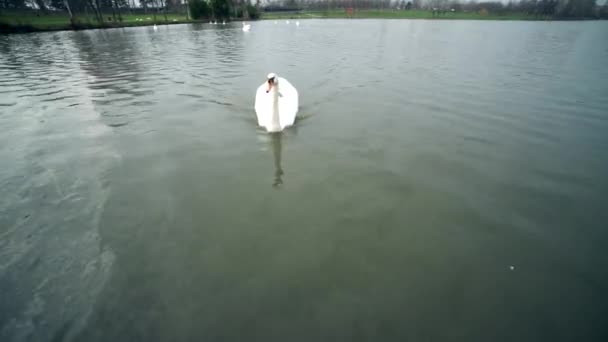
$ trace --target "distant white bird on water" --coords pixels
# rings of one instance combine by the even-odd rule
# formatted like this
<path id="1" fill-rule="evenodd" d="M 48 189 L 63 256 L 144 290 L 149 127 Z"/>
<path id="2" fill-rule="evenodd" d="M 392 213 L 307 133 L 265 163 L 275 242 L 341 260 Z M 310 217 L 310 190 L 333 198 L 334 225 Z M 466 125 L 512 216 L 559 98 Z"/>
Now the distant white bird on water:
<path id="1" fill-rule="evenodd" d="M 299 26 L 300 24 L 299 20 L 298 22 L 297 20 L 295 23 L 296 26 Z"/>
<path id="2" fill-rule="evenodd" d="M 285 128 L 293 125 L 298 111 L 299 102 L 298 93 L 296 89 L 290 82 L 283 78 L 279 77 L 273 73 L 268 74 L 266 82 L 259 86 L 256 93 L 255 104 L 255 110 L 257 117 L 259 126 L 263 127 L 269 132 L 277 132 L 281 131 Z"/>
<path id="3" fill-rule="evenodd" d="M 227 23 L 224 21 L 222 21 L 222 25 L 225 25 Z"/>
<path id="4" fill-rule="evenodd" d="M 290 21 L 288 20 L 286 20 L 286 24 L 290 24 Z"/>
<path id="5" fill-rule="evenodd" d="M 243 22 L 243 26 L 242 29 L 244 32 L 248 32 L 250 30 L 251 26 L 250 24 L 245 24 L 247 23 Z"/>
<path id="6" fill-rule="evenodd" d="M 153 28 L 156 32 L 157 28 L 157 26 L 158 25 L 154 24 Z"/>

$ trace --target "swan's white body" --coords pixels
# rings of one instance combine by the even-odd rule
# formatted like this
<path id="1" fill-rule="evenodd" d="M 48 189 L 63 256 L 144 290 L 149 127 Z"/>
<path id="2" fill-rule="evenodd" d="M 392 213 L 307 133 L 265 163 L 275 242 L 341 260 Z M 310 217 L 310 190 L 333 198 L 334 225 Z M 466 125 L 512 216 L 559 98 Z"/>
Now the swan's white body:
<path id="1" fill-rule="evenodd" d="M 298 26 L 300 25 L 300 22 L 298 21 L 296 21 L 295 25 Z"/>
<path id="2" fill-rule="evenodd" d="M 251 26 L 250 24 L 245 24 L 247 23 L 243 22 L 243 26 L 242 29 L 244 32 L 248 32 L 250 30 Z"/>
<path id="3" fill-rule="evenodd" d="M 264 83 L 257 89 L 255 103 L 255 109 L 259 126 L 263 127 L 269 132 L 277 132 L 281 131 L 285 128 L 293 125 L 298 111 L 298 93 L 295 87 L 287 80 L 274 75 L 275 83 L 270 89 L 267 82 Z"/>

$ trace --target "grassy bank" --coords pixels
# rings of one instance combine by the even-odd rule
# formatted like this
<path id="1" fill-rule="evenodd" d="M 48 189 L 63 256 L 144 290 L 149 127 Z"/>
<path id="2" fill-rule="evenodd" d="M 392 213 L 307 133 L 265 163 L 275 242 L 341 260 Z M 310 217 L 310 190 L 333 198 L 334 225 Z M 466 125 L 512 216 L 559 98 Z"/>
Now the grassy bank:
<path id="1" fill-rule="evenodd" d="M 193 22 L 187 19 L 185 15 L 177 14 L 167 14 L 167 21 L 163 15 L 157 15 L 155 19 L 152 15 L 146 14 L 139 15 L 123 14 L 121 20 L 114 20 L 111 14 L 104 14 L 104 23 L 100 23 L 92 16 L 85 16 L 83 15 L 75 16 L 72 23 L 67 15 L 61 14 L 36 15 L 32 13 L 16 14 L 4 14 L 0 13 L 0 32 L 8 33 L 19 32 L 51 31 L 64 30 L 102 28 L 142 26 L 157 24 L 171 24 Z"/>
<path id="2" fill-rule="evenodd" d="M 482 14 L 475 12 L 447 12 L 443 14 L 435 14 L 431 11 L 423 10 L 411 10 L 407 11 L 401 10 L 356 10 L 350 15 L 343 10 L 330 10 L 326 11 L 311 11 L 289 12 L 264 12 L 261 18 L 270 20 L 279 19 L 299 19 L 322 18 L 340 18 L 344 19 L 348 18 L 363 19 L 452 19 L 475 20 L 535 20 L 544 19 L 522 13 L 493 14 L 489 13 Z"/>

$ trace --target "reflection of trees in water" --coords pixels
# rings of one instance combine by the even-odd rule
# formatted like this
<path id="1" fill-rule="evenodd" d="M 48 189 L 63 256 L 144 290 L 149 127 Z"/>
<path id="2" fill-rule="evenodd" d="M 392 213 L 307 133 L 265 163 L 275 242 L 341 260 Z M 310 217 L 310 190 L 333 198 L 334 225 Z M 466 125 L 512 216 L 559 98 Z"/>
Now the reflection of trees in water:
<path id="1" fill-rule="evenodd" d="M 38 85 L 46 86 L 51 85 L 47 82 L 53 79 L 53 77 L 60 73 L 64 73 L 69 67 L 70 60 L 66 58 L 64 41 L 58 37 L 59 34 L 44 38 L 41 35 L 34 34 L 30 35 L 22 35 L 6 36 L 0 39 L 0 71 L 3 71 L 3 80 L 15 80 L 13 84 L 28 85 L 24 90 L 27 91 Z M 58 84 L 53 84 L 52 87 L 58 87 Z"/>
<path id="2" fill-rule="evenodd" d="M 12 45 L 15 44 L 13 37 L 9 36 L 0 37 L 0 94 L 6 93 L 2 87 L 3 86 L 13 86 L 18 78 L 23 72 L 23 61 Z M 5 98 L 5 102 L 9 102 Z"/>
<path id="3" fill-rule="evenodd" d="M 250 72 L 246 66 L 246 59 L 244 55 L 242 31 L 218 28 L 206 31 L 211 36 L 208 42 L 211 47 L 209 57 L 213 62 L 205 71 L 210 77 L 209 82 L 213 83 L 212 88 L 213 96 L 218 98 L 227 103 L 234 103 L 236 99 L 240 97 L 245 88 L 241 82 L 232 82 L 232 80 L 241 80 L 244 74 Z M 208 61 L 200 61 L 202 65 L 209 64 Z"/>
<path id="4" fill-rule="evenodd" d="M 8 160 L 15 160 L 2 171 L 3 192 L 14 194 L 18 200 L 9 200 L 0 204 L 0 212 L 14 213 L 10 217 L 17 218 L 23 214 L 28 220 L 14 232 L 8 231 L 2 239 L 18 246 L 26 242 L 27 248 L 13 258 L 0 273 L 0 292 L 11 299 L 2 303 L 0 341 L 24 341 L 69 340 L 68 336 L 82 324 L 103 284 L 112 260 L 112 253 L 100 251 L 97 227 L 97 218 L 105 199 L 107 185 L 102 183 L 103 174 L 111 166 L 113 153 L 100 135 L 81 134 L 96 130 L 98 124 L 89 122 L 80 107 L 69 107 L 76 97 L 86 102 L 87 94 L 79 89 L 83 78 L 73 41 L 74 33 L 64 32 L 13 36 L 0 40 L 0 81 L 4 81 L 11 95 L 0 94 L 0 98 L 14 97 L 18 110 L 11 110 L 4 118 L 16 134 L 11 134 L 11 144 L 20 147 L 15 151 L 9 151 Z M 30 310 L 34 304 L 41 310 Z"/>
<path id="5" fill-rule="evenodd" d="M 105 31 L 87 32 L 78 32 L 74 33 L 73 42 L 77 49 L 81 60 L 84 62 L 81 67 L 86 72 L 92 76 L 99 78 L 105 79 L 117 77 L 133 82 L 138 82 L 141 69 L 140 64 L 141 57 L 136 48 L 137 42 L 126 30 L 117 30 L 109 32 Z M 120 86 L 123 84 L 112 83 L 108 83 L 107 87 L 115 91 L 128 93 L 132 90 L 132 86 Z"/>
<path id="6" fill-rule="evenodd" d="M 142 88 L 140 82 L 140 76 L 142 72 L 141 62 L 143 58 L 139 52 L 135 37 L 125 30 L 115 30 L 117 31 L 76 32 L 73 37 L 73 41 L 81 61 L 81 69 L 94 78 L 85 85 L 92 91 L 93 105 L 97 108 L 105 123 L 111 126 L 119 125 L 118 121 L 123 122 L 130 113 L 124 111 L 133 110 L 142 96 L 149 94 L 150 89 Z"/>
<path id="7" fill-rule="evenodd" d="M 9 65 L 17 65 L 20 61 L 17 54 L 14 49 L 13 44 L 17 43 L 15 37 L 19 37 L 18 35 L 12 36 L 6 35 L 8 36 L 0 37 L 0 62 L 2 66 Z"/>

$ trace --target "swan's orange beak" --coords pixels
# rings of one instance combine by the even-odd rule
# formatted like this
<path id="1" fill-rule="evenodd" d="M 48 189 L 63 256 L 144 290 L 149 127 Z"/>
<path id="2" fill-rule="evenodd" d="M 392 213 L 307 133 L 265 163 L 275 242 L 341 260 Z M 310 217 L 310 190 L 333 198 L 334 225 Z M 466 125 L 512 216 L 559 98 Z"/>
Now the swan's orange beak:
<path id="1" fill-rule="evenodd" d="M 266 92 L 266 93 L 270 93 L 269 92 L 272 88 L 274 85 L 274 78 L 270 78 L 272 79 L 268 79 L 267 84 L 268 82 L 268 86 Z"/>

